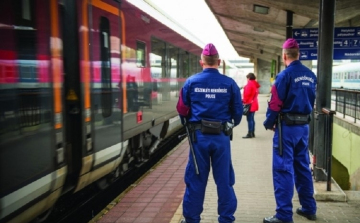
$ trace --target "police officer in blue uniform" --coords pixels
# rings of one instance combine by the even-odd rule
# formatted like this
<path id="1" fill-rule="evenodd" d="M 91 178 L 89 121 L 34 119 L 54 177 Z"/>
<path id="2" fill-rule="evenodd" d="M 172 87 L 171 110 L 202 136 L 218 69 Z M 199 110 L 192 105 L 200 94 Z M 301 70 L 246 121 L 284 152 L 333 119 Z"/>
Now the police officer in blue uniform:
<path id="1" fill-rule="evenodd" d="M 187 79 L 180 93 L 177 109 L 182 121 L 186 123 L 190 133 L 189 139 L 192 144 L 194 155 L 190 151 L 189 158 L 184 177 L 186 188 L 183 200 L 183 215 L 185 218 L 182 223 L 199 223 L 201 219 L 200 216 L 203 210 L 203 204 L 210 168 L 212 168 L 214 180 L 217 186 L 218 196 L 218 206 L 219 222 L 224 223 L 235 222 L 234 214 L 237 207 L 237 201 L 233 187 L 235 181 L 235 177 L 231 157 L 230 139 L 232 126 L 236 126 L 240 123 L 242 116 L 242 102 L 240 90 L 238 86 L 234 80 L 222 74 L 218 71 L 218 67 L 221 61 L 218 52 L 213 44 L 207 44 L 203 50 L 200 61 L 203 71 L 192 76 Z"/>
<path id="2" fill-rule="evenodd" d="M 294 183 L 298 194 L 301 207 L 296 209 L 296 213 L 310 220 L 316 220 L 316 202 L 313 196 L 314 191 L 311 171 L 309 166 L 310 162 L 308 147 L 310 114 L 313 110 L 315 98 L 317 79 L 313 72 L 299 61 L 299 46 L 295 39 L 290 38 L 284 42 L 283 47 L 282 58 L 286 68 L 281 72 L 277 76 L 271 90 L 271 96 L 266 115 L 266 119 L 263 123 L 266 129 L 274 130 L 273 145 L 273 179 L 274 191 L 276 202 L 276 215 L 264 218 L 263 223 L 293 223 L 292 199 L 294 192 Z"/>

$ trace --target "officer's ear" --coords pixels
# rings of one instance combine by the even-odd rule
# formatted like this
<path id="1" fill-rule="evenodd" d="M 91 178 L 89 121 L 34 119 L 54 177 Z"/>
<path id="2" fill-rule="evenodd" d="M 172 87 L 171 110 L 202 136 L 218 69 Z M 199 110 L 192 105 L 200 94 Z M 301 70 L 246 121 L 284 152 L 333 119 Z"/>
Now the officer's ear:
<path id="1" fill-rule="evenodd" d="M 202 60 L 199 60 L 200 65 L 202 68 L 204 64 Z"/>
<path id="2" fill-rule="evenodd" d="M 287 54 L 284 52 L 282 54 L 282 61 L 285 67 L 287 67 L 286 62 L 287 58 Z"/>
<path id="3" fill-rule="evenodd" d="M 219 67 L 221 63 L 221 59 L 218 59 L 218 65 Z"/>

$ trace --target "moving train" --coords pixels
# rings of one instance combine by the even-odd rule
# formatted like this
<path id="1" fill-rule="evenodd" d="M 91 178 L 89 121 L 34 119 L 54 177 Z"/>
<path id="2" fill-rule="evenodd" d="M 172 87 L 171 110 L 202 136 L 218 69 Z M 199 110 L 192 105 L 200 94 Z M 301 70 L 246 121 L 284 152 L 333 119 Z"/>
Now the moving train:
<path id="1" fill-rule="evenodd" d="M 65 194 L 75 194 L 91 184 L 104 188 L 115 179 L 119 180 L 126 171 L 149 160 L 161 141 L 182 127 L 176 111 L 179 90 L 188 76 L 201 70 L 199 63 L 201 48 L 197 42 L 188 38 L 177 29 L 172 28 L 140 7 L 142 1 L 130 0 L 1 0 L 0 5 L 0 201 L 0 222 L 26 222 L 45 219 L 58 199 Z"/>
<path id="2" fill-rule="evenodd" d="M 350 63 L 347 63 L 339 65 L 333 66 L 332 73 L 332 88 L 340 88 L 352 90 L 360 90 L 360 62 L 354 62 Z"/>

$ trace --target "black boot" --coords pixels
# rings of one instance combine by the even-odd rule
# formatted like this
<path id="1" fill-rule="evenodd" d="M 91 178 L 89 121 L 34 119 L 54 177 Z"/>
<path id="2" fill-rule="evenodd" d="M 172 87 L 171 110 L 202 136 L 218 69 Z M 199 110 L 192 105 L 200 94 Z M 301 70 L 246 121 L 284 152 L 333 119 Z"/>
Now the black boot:
<path id="1" fill-rule="evenodd" d="M 253 138 L 251 131 L 250 133 L 249 131 L 247 135 L 242 137 L 243 138 Z"/>
<path id="2" fill-rule="evenodd" d="M 255 133 L 253 132 L 251 132 L 252 138 L 255 138 Z"/>

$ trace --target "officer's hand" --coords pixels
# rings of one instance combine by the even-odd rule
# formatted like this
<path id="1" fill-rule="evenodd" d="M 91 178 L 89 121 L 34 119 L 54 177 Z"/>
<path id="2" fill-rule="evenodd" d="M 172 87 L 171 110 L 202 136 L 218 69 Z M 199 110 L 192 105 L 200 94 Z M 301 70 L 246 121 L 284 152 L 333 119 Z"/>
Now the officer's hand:
<path id="1" fill-rule="evenodd" d="M 275 125 L 271 127 L 268 127 L 264 125 L 266 130 L 270 130 L 275 131 Z"/>
<path id="2" fill-rule="evenodd" d="M 263 124 L 266 130 L 268 129 L 273 130 L 276 128 L 274 127 L 277 119 L 278 112 L 274 111 L 272 111 L 272 110 L 268 108 L 267 111 L 266 115 L 266 119 Z"/>
<path id="3" fill-rule="evenodd" d="M 270 123 L 269 122 L 268 118 L 267 120 L 265 120 L 263 124 L 266 130 L 270 130 L 274 131 L 275 129 L 275 125 Z"/>

